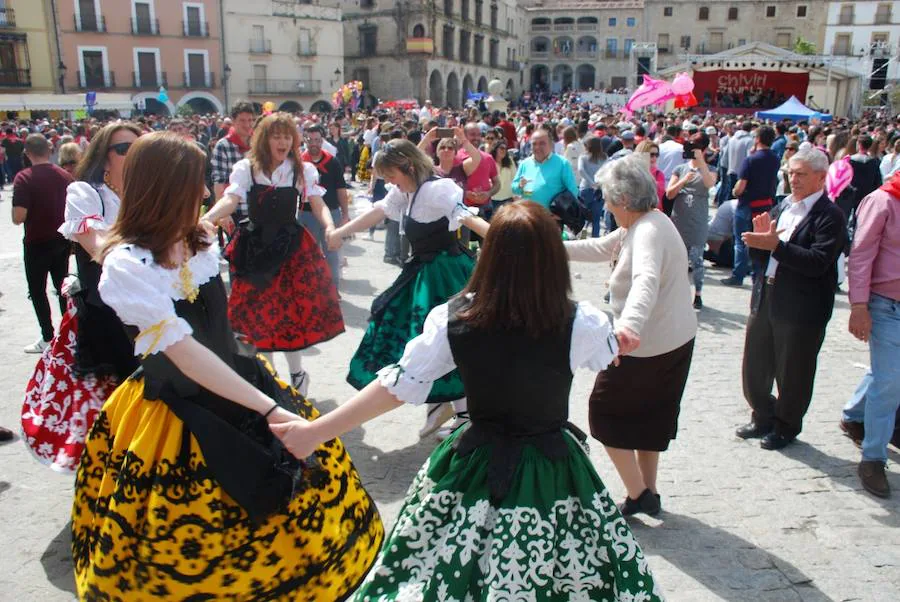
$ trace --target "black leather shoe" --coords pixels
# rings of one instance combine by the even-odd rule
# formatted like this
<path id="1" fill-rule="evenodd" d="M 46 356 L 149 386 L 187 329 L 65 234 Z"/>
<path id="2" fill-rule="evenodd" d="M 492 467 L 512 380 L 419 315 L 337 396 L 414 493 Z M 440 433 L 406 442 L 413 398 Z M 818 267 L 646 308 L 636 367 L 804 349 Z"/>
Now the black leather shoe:
<path id="1" fill-rule="evenodd" d="M 735 432 L 736 436 L 743 439 L 760 438 L 764 437 L 773 431 L 773 427 L 771 426 L 760 425 L 754 422 L 751 422 L 739 428 Z"/>
<path id="2" fill-rule="evenodd" d="M 858 467 L 858 472 L 863 488 L 870 493 L 881 498 L 886 498 L 890 497 L 891 490 L 885 472 L 885 466 L 883 462 L 877 461 L 870 461 L 862 460 Z"/>
<path id="3" fill-rule="evenodd" d="M 795 438 L 781 435 L 773 431 L 763 437 L 760 443 L 761 448 L 768 450 L 779 450 L 784 448 L 794 442 Z"/>
<path id="4" fill-rule="evenodd" d="M 0 442 L 10 441 L 15 437 L 12 431 L 4 427 L 0 427 Z"/>
<path id="5" fill-rule="evenodd" d="M 723 285 L 733 287 L 743 287 L 743 279 L 737 278 L 733 276 L 732 277 L 721 279 L 720 282 Z"/>
<path id="6" fill-rule="evenodd" d="M 625 501 L 617 506 L 624 518 L 641 512 L 651 516 L 657 515 L 661 509 L 661 503 L 659 495 L 652 493 L 649 489 L 645 489 L 636 500 L 626 496 Z"/>
<path id="7" fill-rule="evenodd" d="M 846 421 L 842 419 L 839 424 L 840 428 L 847 437 L 850 438 L 859 448 L 864 438 L 864 424 L 859 422 L 854 422 Z"/>

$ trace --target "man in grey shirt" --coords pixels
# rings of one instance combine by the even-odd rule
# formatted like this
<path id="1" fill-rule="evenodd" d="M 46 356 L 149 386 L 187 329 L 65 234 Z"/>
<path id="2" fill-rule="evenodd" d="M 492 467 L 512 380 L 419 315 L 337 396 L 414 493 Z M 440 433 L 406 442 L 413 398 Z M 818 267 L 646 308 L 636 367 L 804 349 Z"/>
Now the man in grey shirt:
<path id="1" fill-rule="evenodd" d="M 728 180 L 722 185 L 727 184 L 727 198 L 732 198 L 732 191 L 738 179 L 738 173 L 744 160 L 748 157 L 754 144 L 754 139 L 751 133 L 753 125 L 749 120 L 742 123 L 741 127 L 729 140 L 726 154 L 727 158 Z"/>

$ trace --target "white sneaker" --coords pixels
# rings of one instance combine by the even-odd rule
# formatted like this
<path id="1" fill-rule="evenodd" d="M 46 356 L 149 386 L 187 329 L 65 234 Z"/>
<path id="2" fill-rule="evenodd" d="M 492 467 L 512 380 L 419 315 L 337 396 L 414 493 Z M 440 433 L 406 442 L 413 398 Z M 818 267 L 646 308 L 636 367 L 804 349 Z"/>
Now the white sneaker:
<path id="1" fill-rule="evenodd" d="M 434 433 L 445 423 L 452 418 L 455 414 L 451 403 L 442 403 L 438 404 L 429 404 L 425 426 L 420 430 L 419 434 L 420 438 L 424 438 Z"/>
<path id="2" fill-rule="evenodd" d="M 28 354 L 41 354 L 50 344 L 41 338 L 34 343 L 28 346 L 24 347 L 23 351 Z"/>
<path id="3" fill-rule="evenodd" d="M 302 370 L 291 374 L 291 386 L 305 398 L 307 397 L 311 378 L 305 370 Z"/>
<path id="4" fill-rule="evenodd" d="M 442 441 L 446 439 L 459 427 L 469 422 L 469 419 L 457 414 L 452 423 L 445 427 L 438 430 L 436 437 Z"/>

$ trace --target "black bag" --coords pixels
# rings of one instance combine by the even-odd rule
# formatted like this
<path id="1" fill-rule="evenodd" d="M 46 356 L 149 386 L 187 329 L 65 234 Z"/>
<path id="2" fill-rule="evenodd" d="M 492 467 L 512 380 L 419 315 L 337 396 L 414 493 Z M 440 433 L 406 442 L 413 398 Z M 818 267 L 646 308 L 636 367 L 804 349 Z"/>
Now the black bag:
<path id="1" fill-rule="evenodd" d="M 589 217 L 589 213 L 587 209 L 578 198 L 573 195 L 566 189 L 553 197 L 550 202 L 549 208 L 551 213 L 559 217 L 562 224 L 570 229 L 576 235 L 580 233 Z"/>

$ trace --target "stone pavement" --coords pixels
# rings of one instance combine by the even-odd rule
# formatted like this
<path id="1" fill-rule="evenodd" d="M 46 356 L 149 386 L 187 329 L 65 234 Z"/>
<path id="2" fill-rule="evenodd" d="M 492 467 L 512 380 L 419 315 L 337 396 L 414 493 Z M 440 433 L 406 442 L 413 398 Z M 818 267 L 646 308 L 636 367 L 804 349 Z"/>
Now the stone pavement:
<path id="1" fill-rule="evenodd" d="M 782 452 L 765 451 L 732 435 L 735 427 L 747 421 L 748 411 L 741 393 L 740 366 L 750 289 L 736 290 L 718 286 L 721 270 L 709 269 L 693 365 L 683 404 L 679 436 L 662 459 L 660 488 L 665 510 L 657 519 L 635 520 L 632 526 L 669 600 L 697 602 L 709 600 L 741 601 L 832 600 L 888 601 L 900 599 L 900 482 L 895 465 L 890 466 L 894 499 L 877 500 L 861 490 L 855 473 L 860 452 L 836 428 L 841 409 L 868 364 L 866 347 L 846 333 L 849 309 L 846 295 L 840 295 L 820 359 L 814 400 L 799 441 Z M 0 601 L 49 602 L 74 598 L 67 524 L 71 505 L 73 477 L 52 472 L 31 459 L 19 439 L 0 448 Z M 364 331 L 372 298 L 392 281 L 399 270 L 382 262 L 384 231 L 378 231 L 374 242 L 360 236 L 345 246 L 348 263 L 342 290 L 347 333 L 306 353 L 305 366 L 312 376 L 311 395 L 322 410 L 330 411 L 354 392 L 344 381 L 348 362 Z M 393 524 L 410 481 L 437 441 L 418 441 L 417 432 L 424 420 L 424 409 L 405 407 L 372 422 L 343 438 L 387 525 Z M 0 424 L 18 430 L 23 389 L 37 358 L 21 352 L 39 333 L 27 295 L 21 261 L 21 231 L 9 223 L 10 194 L 5 191 L 0 199 L 0 355 Z M 601 303 L 608 267 L 597 264 L 576 264 L 575 297 Z M 571 397 L 572 420 L 584 428 L 593 375 L 582 371 L 576 376 Z M 599 444 L 593 443 L 590 454 L 615 499 L 624 497 L 623 488 Z M 891 462 L 900 462 L 900 454 L 891 450 Z M 357 209 L 369 204 L 358 198 Z M 279 356 L 278 368 L 287 369 Z"/>

